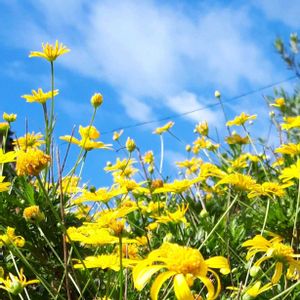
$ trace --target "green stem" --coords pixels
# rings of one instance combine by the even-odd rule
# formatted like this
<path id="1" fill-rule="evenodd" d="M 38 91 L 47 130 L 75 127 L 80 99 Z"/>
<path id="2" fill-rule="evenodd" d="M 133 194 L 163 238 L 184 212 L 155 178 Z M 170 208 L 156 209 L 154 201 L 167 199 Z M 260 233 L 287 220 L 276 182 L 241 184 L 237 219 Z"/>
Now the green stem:
<path id="1" fill-rule="evenodd" d="M 120 263 L 119 280 L 120 288 L 119 299 L 122 300 L 123 298 L 123 273 L 122 256 L 122 237 L 120 233 L 119 238 L 119 247 Z"/>
<path id="2" fill-rule="evenodd" d="M 204 245 L 206 242 L 214 232 L 219 225 L 225 217 L 237 200 L 238 199 L 238 195 L 236 195 L 232 202 L 228 207 L 224 213 L 213 228 L 210 232 L 206 237 L 202 243 L 199 247 L 198 250 L 202 250 L 201 249 Z"/>
<path id="3" fill-rule="evenodd" d="M 160 164 L 159 173 L 162 174 L 163 163 L 164 157 L 164 143 L 162 133 L 160 136 L 161 147 L 161 151 Z"/>
<path id="4" fill-rule="evenodd" d="M 292 245 L 293 247 L 294 237 L 296 237 L 298 238 L 297 231 L 297 220 L 299 212 L 300 196 L 300 180 L 299 178 L 298 185 L 298 193 L 297 197 L 296 212 L 295 218 L 294 220 L 293 231 L 291 243 L 291 247 Z"/>

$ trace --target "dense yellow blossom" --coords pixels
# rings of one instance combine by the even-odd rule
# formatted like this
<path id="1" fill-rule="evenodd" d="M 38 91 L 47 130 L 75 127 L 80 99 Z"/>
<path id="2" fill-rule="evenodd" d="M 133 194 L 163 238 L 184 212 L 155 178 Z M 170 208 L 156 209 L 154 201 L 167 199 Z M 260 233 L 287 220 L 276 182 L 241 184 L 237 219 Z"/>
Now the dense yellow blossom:
<path id="1" fill-rule="evenodd" d="M 56 39 L 55 45 L 54 45 L 47 43 L 46 44 L 42 43 L 43 52 L 35 51 L 31 51 L 29 55 L 29 57 L 40 57 L 45 59 L 51 62 L 55 61 L 57 58 L 58 57 L 69 52 L 71 50 L 69 49 L 61 43 L 59 45 L 59 43 Z"/>
<path id="2" fill-rule="evenodd" d="M 161 193 L 165 193 L 169 192 L 177 194 L 178 193 L 182 193 L 186 191 L 193 186 L 196 182 L 200 181 L 199 177 L 194 179 L 190 180 L 186 179 L 180 180 L 174 180 L 174 182 L 170 183 L 166 183 L 162 186 L 164 187 L 160 187 L 154 190 L 153 194 Z"/>
<path id="3" fill-rule="evenodd" d="M 138 263 L 133 269 L 133 279 L 135 288 L 140 291 L 144 288 L 154 274 L 162 270 L 165 270 L 157 276 L 153 283 L 150 291 L 151 299 L 156 300 L 158 299 L 159 292 L 164 283 L 169 279 L 172 278 L 174 285 L 174 291 L 177 299 L 182 300 L 193 300 L 195 299 L 190 289 L 195 279 L 200 279 L 207 289 L 208 290 L 207 299 L 212 300 L 217 298 L 220 292 L 221 288 L 219 276 L 211 269 L 220 269 L 223 274 L 229 273 L 230 271 L 228 262 L 226 258 L 219 256 L 205 260 L 198 250 L 189 247 L 168 243 L 164 243 L 160 248 L 152 251 L 147 258 Z M 217 288 L 214 287 L 209 274 L 217 280 Z"/>
<path id="4" fill-rule="evenodd" d="M 17 154 L 16 170 L 18 175 L 20 176 L 25 175 L 37 176 L 43 169 L 47 167 L 47 166 L 51 160 L 50 156 L 45 154 L 45 153 L 38 149 L 30 148 L 26 151 L 20 150 Z"/>

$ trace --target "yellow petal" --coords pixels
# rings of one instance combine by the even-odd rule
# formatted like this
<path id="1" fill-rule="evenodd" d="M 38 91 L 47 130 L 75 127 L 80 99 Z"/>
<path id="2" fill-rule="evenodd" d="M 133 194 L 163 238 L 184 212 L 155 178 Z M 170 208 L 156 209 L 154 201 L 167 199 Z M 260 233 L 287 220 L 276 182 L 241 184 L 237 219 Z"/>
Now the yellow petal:
<path id="1" fill-rule="evenodd" d="M 278 281 L 279 281 L 282 274 L 283 266 L 284 265 L 280 262 L 277 262 L 275 266 L 275 271 L 272 277 L 271 282 L 274 284 L 278 283 Z"/>
<path id="2" fill-rule="evenodd" d="M 177 274 L 174 278 L 174 289 L 176 297 L 179 300 L 194 300 L 194 298 L 187 283 L 185 278 L 183 274 Z"/>
<path id="3" fill-rule="evenodd" d="M 208 258 L 210 259 L 205 260 L 206 263 L 209 268 L 213 268 L 222 269 L 222 273 L 224 274 L 228 274 L 230 272 L 230 268 L 228 262 L 228 261 L 225 257 L 219 256 L 215 256 L 217 257 Z"/>
<path id="4" fill-rule="evenodd" d="M 217 281 L 217 289 L 215 293 L 214 298 L 216 298 L 219 294 L 221 291 L 221 284 L 220 279 L 217 273 L 210 269 L 208 271 L 212 273 L 216 279 Z"/>
<path id="5" fill-rule="evenodd" d="M 144 265 L 146 264 L 141 263 L 142 264 L 138 264 L 133 270 L 133 275 L 134 285 L 137 290 L 141 291 L 148 282 L 153 274 L 166 266 L 162 265 L 146 266 Z"/>
<path id="6" fill-rule="evenodd" d="M 172 271 L 168 271 L 162 273 L 157 277 L 153 283 L 150 291 L 151 299 L 153 300 L 157 300 L 158 298 L 159 291 L 164 282 L 170 278 L 172 276 L 176 274 L 176 272 Z"/>
<path id="7" fill-rule="evenodd" d="M 212 300 L 216 298 L 217 294 L 215 296 L 215 291 L 214 287 L 212 283 L 209 279 L 209 278 L 202 276 L 198 276 L 198 277 L 203 283 L 206 287 L 208 291 L 207 300 Z"/>

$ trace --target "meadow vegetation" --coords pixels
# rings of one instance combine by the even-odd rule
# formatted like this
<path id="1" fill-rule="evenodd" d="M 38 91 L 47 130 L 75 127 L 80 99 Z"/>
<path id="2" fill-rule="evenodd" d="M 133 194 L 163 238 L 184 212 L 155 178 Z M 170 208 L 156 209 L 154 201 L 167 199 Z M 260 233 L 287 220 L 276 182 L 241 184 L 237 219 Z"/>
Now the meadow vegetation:
<path id="1" fill-rule="evenodd" d="M 194 128 L 195 140 L 185 147 L 187 160 L 175 162 L 181 175 L 172 179 L 162 172 L 164 153 L 164 135 L 176 133 L 176 125 L 171 121 L 153 131 L 162 145 L 160 154 L 150 150 L 143 154 L 133 138 L 124 138 L 123 131 L 113 133 L 111 145 L 100 141 L 100 133 L 94 124 L 96 114 L 101 113 L 102 95 L 96 92 L 90 100 L 93 113 L 87 123 L 79 126 L 78 132 L 59 137 L 69 145 L 64 153 L 58 149 L 54 136 L 56 120 L 55 106 L 59 106 L 59 91 L 55 89 L 55 63 L 70 51 L 65 45 L 57 43 L 42 45 L 42 50 L 32 52 L 28 55 L 50 65 L 51 91 L 39 89 L 22 96 L 31 105 L 40 105 L 44 120 L 44 133 L 29 132 L 17 138 L 12 134 L 17 115 L 5 113 L 0 128 L 2 139 L 0 155 L 0 299 L 69 299 L 103 300 L 114 299 L 177 299 L 181 300 L 220 299 L 300 299 L 300 221 L 300 92 L 296 89 L 291 95 L 282 89 L 275 90 L 274 95 L 267 98 L 270 108 L 270 121 L 277 130 L 277 144 L 275 148 L 250 133 L 250 124 L 257 121 L 257 116 L 242 112 L 237 116 L 224 122 L 227 138 L 223 141 L 214 141 L 206 120 L 201 120 Z M 81 179 L 90 151 L 116 151 L 115 162 L 108 162 L 103 172 L 112 179 L 111 187 L 94 187 L 83 183 Z M 279 38 L 274 45 L 289 67 L 298 76 L 299 64 L 297 60 L 299 42 L 297 35 L 292 34 L 288 47 Z M 78 147 L 77 157 L 69 170 L 66 166 L 70 147 Z M 222 106 L 221 93 L 215 92 L 215 96 Z"/>

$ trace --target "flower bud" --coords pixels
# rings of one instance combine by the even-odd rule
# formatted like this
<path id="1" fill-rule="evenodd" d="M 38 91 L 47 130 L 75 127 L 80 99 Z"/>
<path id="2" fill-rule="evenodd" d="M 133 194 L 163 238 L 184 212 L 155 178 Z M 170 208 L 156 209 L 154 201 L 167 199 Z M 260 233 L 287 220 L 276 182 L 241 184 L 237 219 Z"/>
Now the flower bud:
<path id="1" fill-rule="evenodd" d="M 33 206 L 27 207 L 24 209 L 23 216 L 27 222 L 33 223 L 37 222 L 38 223 L 44 220 L 45 218 L 45 216 L 43 212 L 41 212 L 39 206 L 35 205 Z"/>
<path id="2" fill-rule="evenodd" d="M 103 101 L 103 97 L 102 94 L 98 93 L 95 93 L 91 98 L 91 103 L 94 108 L 97 108 L 102 105 Z"/>
<path id="3" fill-rule="evenodd" d="M 220 99 L 221 98 L 221 94 L 217 89 L 214 94 L 215 98 Z"/>
<path id="4" fill-rule="evenodd" d="M 130 139 L 128 136 L 128 138 L 125 145 L 126 149 L 130 152 L 132 152 L 136 149 L 136 145 L 133 139 Z"/>
<path id="5" fill-rule="evenodd" d="M 5 111 L 3 114 L 3 119 L 9 123 L 14 122 L 16 120 L 17 116 L 16 114 L 7 114 Z"/>

